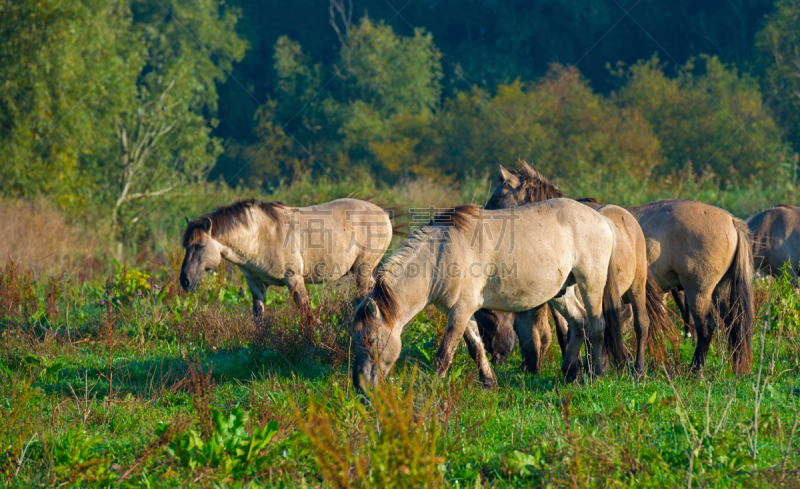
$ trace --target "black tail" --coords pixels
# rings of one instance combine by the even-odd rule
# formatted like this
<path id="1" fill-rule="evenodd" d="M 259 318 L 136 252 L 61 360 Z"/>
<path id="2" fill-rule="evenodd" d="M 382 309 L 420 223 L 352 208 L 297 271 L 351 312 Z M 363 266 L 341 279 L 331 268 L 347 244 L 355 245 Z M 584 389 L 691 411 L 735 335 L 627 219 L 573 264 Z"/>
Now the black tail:
<path id="1" fill-rule="evenodd" d="M 671 320 L 663 298 L 663 293 L 648 268 L 646 286 L 646 308 L 650 323 L 647 348 L 655 364 L 664 365 L 670 357 L 670 353 L 667 348 L 667 343 L 672 344 L 672 355 L 673 365 L 680 365 L 679 352 L 680 338 L 679 331 Z"/>
<path id="2" fill-rule="evenodd" d="M 733 222 L 738 236 L 737 247 L 732 264 L 724 276 L 722 281 L 727 289 L 727 294 L 720 290 L 721 299 L 719 312 L 724 323 L 729 346 L 732 353 L 732 361 L 735 373 L 746 373 L 750 371 L 752 360 L 752 328 L 754 319 L 752 283 L 754 272 L 752 252 L 752 243 L 748 226 L 744 221 L 734 218 Z"/>
<path id="3" fill-rule="evenodd" d="M 615 364 L 618 366 L 627 362 L 631 357 L 623 342 L 622 333 L 622 322 L 620 318 L 621 310 L 621 300 L 617 284 L 615 271 L 611 261 L 609 261 L 607 277 L 603 295 L 603 316 L 605 321 L 604 342 L 603 348 L 604 354 L 609 356 L 614 359 Z"/>

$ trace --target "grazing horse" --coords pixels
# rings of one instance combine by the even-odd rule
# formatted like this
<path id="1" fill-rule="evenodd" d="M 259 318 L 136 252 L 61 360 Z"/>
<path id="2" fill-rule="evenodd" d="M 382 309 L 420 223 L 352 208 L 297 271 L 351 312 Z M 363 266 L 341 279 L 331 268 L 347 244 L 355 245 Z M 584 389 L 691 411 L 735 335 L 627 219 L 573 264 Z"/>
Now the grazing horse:
<path id="1" fill-rule="evenodd" d="M 718 302 L 720 316 L 724 322 L 735 371 L 742 373 L 749 370 L 752 359 L 751 345 L 753 316 L 752 293 L 753 260 L 748 228 L 744 222 L 718 207 L 698 202 L 674 199 L 658 201 L 647 205 L 627 209 L 637 220 L 645 237 L 649 269 L 657 285 L 664 291 L 681 290 L 685 292 L 688 307 L 684 312 L 684 321 L 689 322 L 688 315 L 692 314 L 697 325 L 697 344 L 691 365 L 693 370 L 700 370 L 704 365 L 716 324 L 713 314 L 713 304 Z M 513 176 L 508 182 L 503 174 L 503 182 L 495 193 L 510 205 L 526 202 L 525 195 L 541 193 L 542 189 L 528 189 L 529 185 L 540 186 L 547 180 L 524 163 L 518 172 L 505 171 Z"/>
<path id="2" fill-rule="evenodd" d="M 625 303 L 631 305 L 637 342 L 635 367 L 637 374 L 643 374 L 645 366 L 645 350 L 649 340 L 651 323 L 658 330 L 673 327 L 660 297 L 661 293 L 648 269 L 645 237 L 635 218 L 623 208 L 611 205 L 601 206 L 586 198 L 586 204 L 608 220 L 614 230 L 615 242 L 612 264 L 616 273 L 617 286 Z M 520 170 L 509 170 L 500 165 L 501 183 L 488 201 L 486 209 L 506 208 L 528 203 L 533 200 L 563 195 L 560 190 L 543 176 L 524 163 Z M 546 315 L 535 312 L 533 326 L 534 348 L 522 348 L 526 369 L 538 372 L 551 334 Z M 551 301 L 557 328 L 558 339 L 563 353 L 567 342 L 567 330 L 573 331 L 576 326 L 572 311 L 580 307 L 579 297 L 569 292 L 562 297 Z M 515 330 L 527 328 L 524 324 L 516 324 L 522 321 L 527 324 L 531 320 L 518 317 L 515 321 Z"/>
<path id="3" fill-rule="evenodd" d="M 307 318 L 311 318 L 309 297 L 305 288 L 305 283 L 320 283 L 335 280 L 349 272 L 355 273 L 358 287 L 364 291 L 372 285 L 372 274 L 390 244 L 392 233 L 390 218 L 384 210 L 369 202 L 353 199 L 341 199 L 311 207 L 299 208 L 291 207 L 280 202 L 263 202 L 252 199 L 238 202 L 219 208 L 208 214 L 188 222 L 182 239 L 185 253 L 179 281 L 186 292 L 193 290 L 205 273 L 217 267 L 223 257 L 238 266 L 244 275 L 253 298 L 253 311 L 256 317 L 263 313 L 267 285 L 284 285 L 289 288 L 296 304 Z"/>
<path id="4" fill-rule="evenodd" d="M 568 199 L 557 199 L 508 210 L 482 211 L 474 205 L 460 206 L 436 215 L 430 223 L 415 230 L 379 271 L 374 289 L 356 310 L 354 317 L 356 354 L 352 372 L 355 388 L 370 387 L 383 378 L 399 357 L 402 348 L 401 335 L 404 325 L 430 303 L 448 315 L 447 327 L 436 356 L 436 374 L 443 378 L 451 364 L 459 340 L 464 336 L 478 365 L 481 381 L 487 388 L 497 383 L 472 316 L 480 308 L 511 312 L 525 311 L 542 305 L 575 283 L 585 306 L 584 322 L 588 324 L 590 366 L 595 376 L 602 373 L 604 328 L 620 330 L 618 310 L 603 310 L 604 297 L 617 293 L 605 285 L 614 282 L 614 269 L 609 265 L 614 243 L 613 232 L 605 219 L 587 207 Z M 581 367 L 580 349 L 584 343 L 582 330 L 573 336 L 561 369 L 571 378 L 576 377 Z"/>
<path id="5" fill-rule="evenodd" d="M 774 276 L 780 275 L 785 264 L 789 264 L 788 272 L 797 288 L 798 282 L 798 272 L 800 268 L 800 207 L 784 204 L 780 204 L 752 216 L 746 221 L 753 238 L 753 250 L 754 264 L 757 269 Z"/>

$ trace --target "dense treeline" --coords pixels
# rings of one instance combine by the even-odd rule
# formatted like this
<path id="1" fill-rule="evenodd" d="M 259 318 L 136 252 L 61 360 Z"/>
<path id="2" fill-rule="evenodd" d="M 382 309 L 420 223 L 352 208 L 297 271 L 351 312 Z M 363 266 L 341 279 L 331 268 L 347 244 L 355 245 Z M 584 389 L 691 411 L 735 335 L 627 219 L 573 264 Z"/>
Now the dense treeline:
<path id="1" fill-rule="evenodd" d="M 6 197 L 46 196 L 71 216 L 81 216 L 120 241 L 135 242 L 154 237 L 163 223 L 206 208 L 214 199 L 189 198 L 187 194 L 230 194 L 229 184 L 249 193 L 273 193 L 298 180 L 377 181 L 379 186 L 421 177 L 452 183 L 523 158 L 578 191 L 595 190 L 600 182 L 623 196 L 647 187 L 658 196 L 690 181 L 718 190 L 775 188 L 793 192 L 800 146 L 798 0 L 717 2 L 509 2 L 410 1 L 406 4 L 336 0 L 289 2 L 141 0 L 25 1 L 0 0 L 0 193 Z"/>

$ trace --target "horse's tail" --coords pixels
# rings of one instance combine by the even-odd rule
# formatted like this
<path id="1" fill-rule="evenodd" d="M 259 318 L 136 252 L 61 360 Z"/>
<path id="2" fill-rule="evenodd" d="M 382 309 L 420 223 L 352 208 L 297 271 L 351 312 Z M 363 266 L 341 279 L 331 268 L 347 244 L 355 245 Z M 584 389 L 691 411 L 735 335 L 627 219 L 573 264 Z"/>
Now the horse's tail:
<path id="1" fill-rule="evenodd" d="M 746 223 L 740 219 L 733 217 L 733 223 L 736 230 L 738 241 L 733 260 L 722 281 L 719 295 L 721 299 L 719 312 L 725 326 L 726 334 L 731 353 L 734 371 L 738 373 L 746 373 L 750 370 L 752 359 L 752 331 L 754 319 L 752 282 L 754 273 L 752 250 L 752 243 L 749 229 Z"/>
<path id="2" fill-rule="evenodd" d="M 626 363 L 630 358 L 630 354 L 624 345 L 622 331 L 621 310 L 621 299 L 617 285 L 616 274 L 612 260 L 609 260 L 607 278 L 603 294 L 603 315 L 605 323 L 603 351 L 605 355 L 610 355 L 617 366 Z"/>
<path id="3" fill-rule="evenodd" d="M 679 348 L 680 342 L 679 333 L 670 318 L 663 297 L 663 292 L 656 282 L 648 267 L 646 285 L 645 304 L 650 323 L 647 345 L 651 357 L 656 364 L 665 365 L 671 353 L 667 350 L 667 343 L 672 344 L 672 355 L 674 364 L 679 365 Z"/>

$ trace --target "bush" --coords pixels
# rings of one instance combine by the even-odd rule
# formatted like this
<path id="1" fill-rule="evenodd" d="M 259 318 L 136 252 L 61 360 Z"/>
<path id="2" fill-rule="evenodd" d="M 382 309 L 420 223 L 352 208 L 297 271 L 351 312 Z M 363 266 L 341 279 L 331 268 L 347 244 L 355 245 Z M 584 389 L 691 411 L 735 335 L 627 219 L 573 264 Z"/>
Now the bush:
<path id="1" fill-rule="evenodd" d="M 238 405 L 228 414 L 223 414 L 219 409 L 212 409 L 212 424 L 213 430 L 210 436 L 206 438 L 197 430 L 191 429 L 177 433 L 172 438 L 167 449 L 169 454 L 177 458 L 182 466 L 193 471 L 198 468 L 216 468 L 224 475 L 238 477 L 257 469 L 258 459 L 263 459 L 263 453 L 278 430 L 277 422 L 273 421 L 260 428 L 254 425 L 252 435 L 245 428 L 249 421 L 249 413 L 245 412 Z M 169 425 L 162 424 L 156 432 L 160 437 L 169 429 Z"/>

